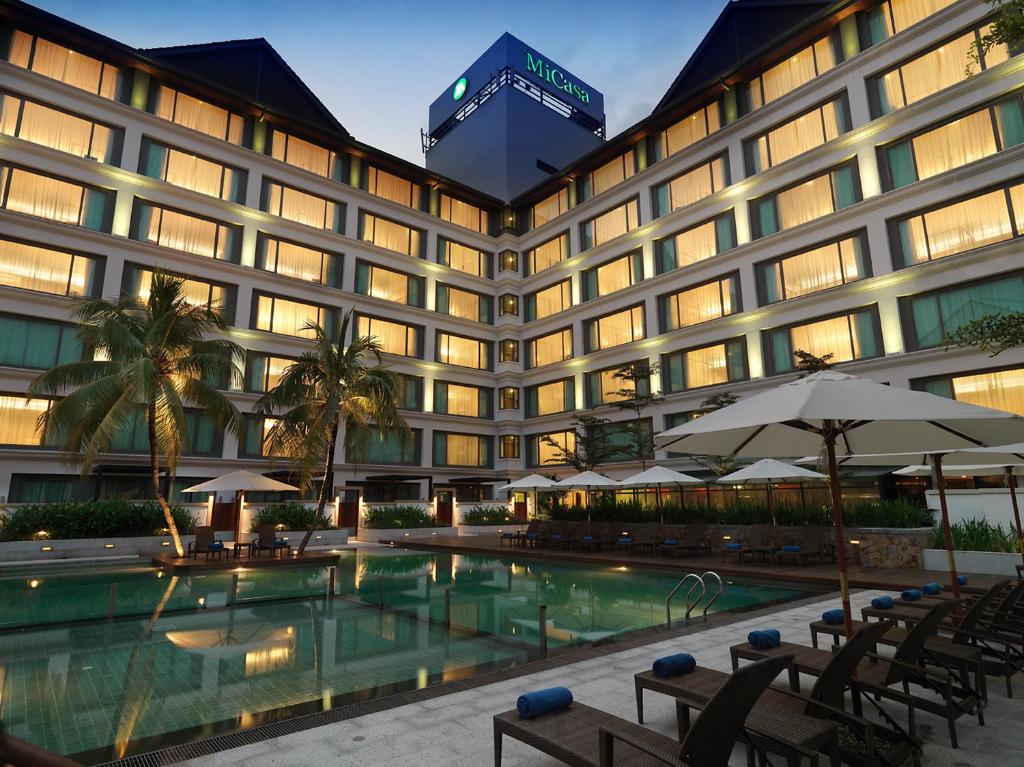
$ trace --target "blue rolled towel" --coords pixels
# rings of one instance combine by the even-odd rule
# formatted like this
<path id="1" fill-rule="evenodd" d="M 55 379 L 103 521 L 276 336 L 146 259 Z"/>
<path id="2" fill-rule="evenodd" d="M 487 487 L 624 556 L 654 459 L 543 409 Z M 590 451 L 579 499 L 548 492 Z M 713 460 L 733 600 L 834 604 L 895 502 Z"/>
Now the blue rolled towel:
<path id="1" fill-rule="evenodd" d="M 583 541 L 585 541 L 589 542 L 594 540 L 594 536 L 590 535 L 584 535 L 582 538 Z"/>
<path id="2" fill-rule="evenodd" d="M 528 533 L 526 538 L 532 539 L 536 539 L 540 537 L 540 533 Z"/>
<path id="3" fill-rule="evenodd" d="M 892 608 L 894 604 L 894 600 L 891 596 L 886 595 L 878 597 L 871 600 L 871 605 L 873 608 L 883 610 Z"/>
<path id="4" fill-rule="evenodd" d="M 660 678 L 665 678 L 685 674 L 693 671 L 696 667 L 696 663 L 695 659 L 692 655 L 685 653 L 680 653 L 660 658 L 654 661 L 652 668 L 654 675 Z"/>
<path id="5" fill-rule="evenodd" d="M 276 539 L 274 545 L 277 547 L 283 547 L 288 546 L 288 541 L 279 539 Z"/>
<path id="6" fill-rule="evenodd" d="M 573 703 L 573 697 L 570 690 L 564 687 L 552 687 L 524 694 L 519 696 L 516 706 L 518 714 L 523 718 L 532 719 L 542 715 L 566 709 Z"/>
<path id="7" fill-rule="evenodd" d="M 741 543 L 726 543 L 723 547 L 727 550 L 739 550 L 743 547 Z"/>
<path id="8" fill-rule="evenodd" d="M 901 592 L 901 599 L 905 601 L 916 601 L 920 599 L 922 595 L 921 591 L 917 589 L 909 589 Z"/>
<path id="9" fill-rule="evenodd" d="M 958 585 L 967 585 L 968 581 L 968 577 L 965 575 L 958 575 L 957 578 Z"/>
<path id="10" fill-rule="evenodd" d="M 756 630 L 749 633 L 747 638 L 749 643 L 757 649 L 765 650 L 779 646 L 781 639 L 781 635 L 779 631 L 774 629 L 768 629 L 764 630 Z"/>
<path id="11" fill-rule="evenodd" d="M 561 540 L 563 537 L 563 535 L 559 533 L 555 533 L 551 535 L 551 539 L 554 540 Z"/>
<path id="12" fill-rule="evenodd" d="M 797 553 L 801 551 L 801 546 L 797 545 L 786 545 L 781 547 L 781 551 L 791 553 Z"/>
<path id="13" fill-rule="evenodd" d="M 942 589 L 941 585 L 936 582 L 931 582 L 923 585 L 920 590 L 924 595 L 935 595 L 940 593 Z"/>
<path id="14" fill-rule="evenodd" d="M 623 537 L 618 540 L 619 545 L 620 544 L 628 544 L 632 543 L 631 539 L 628 537 Z"/>
<path id="15" fill-rule="evenodd" d="M 668 538 L 663 541 L 663 545 L 678 545 L 678 540 L 673 538 Z"/>
<path id="16" fill-rule="evenodd" d="M 214 550 L 224 550 L 224 543 L 220 541 L 216 541 L 209 544 L 207 549 Z"/>
<path id="17" fill-rule="evenodd" d="M 827 624 L 834 625 L 844 624 L 845 619 L 845 612 L 841 609 L 832 609 L 822 613 L 821 620 Z"/>

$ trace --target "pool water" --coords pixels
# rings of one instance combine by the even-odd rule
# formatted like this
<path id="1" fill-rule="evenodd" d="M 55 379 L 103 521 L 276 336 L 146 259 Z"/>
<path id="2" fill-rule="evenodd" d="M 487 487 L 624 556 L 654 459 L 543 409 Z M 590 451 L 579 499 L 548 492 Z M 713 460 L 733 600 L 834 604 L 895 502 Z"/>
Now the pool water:
<path id="1" fill-rule="evenodd" d="M 143 567 L 32 570 L 0 575 L 0 719 L 13 735 L 90 764 L 294 715 L 508 667 L 539 657 L 542 632 L 550 649 L 605 639 L 665 622 L 665 597 L 681 576 L 676 573 L 509 558 L 388 550 L 344 551 L 335 571 L 334 599 L 326 599 L 330 575 L 327 567 L 223 571 L 178 576 Z M 807 589 L 730 581 L 711 612 L 743 609 L 807 596 Z M 674 618 L 685 612 L 682 600 L 674 608 Z"/>

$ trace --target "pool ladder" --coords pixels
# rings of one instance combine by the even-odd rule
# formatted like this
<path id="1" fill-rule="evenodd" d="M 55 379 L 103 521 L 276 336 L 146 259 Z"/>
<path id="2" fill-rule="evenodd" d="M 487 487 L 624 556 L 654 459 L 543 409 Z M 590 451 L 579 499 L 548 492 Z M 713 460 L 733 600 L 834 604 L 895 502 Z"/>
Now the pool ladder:
<path id="1" fill-rule="evenodd" d="M 689 626 L 692 612 L 698 608 L 708 595 L 708 580 L 714 581 L 715 590 L 703 605 L 702 616 L 705 623 L 707 619 L 707 612 L 724 591 L 724 584 L 720 576 L 712 571 L 707 571 L 699 575 L 695 573 L 689 573 L 675 585 L 668 595 L 665 603 L 667 628 L 672 629 L 671 602 L 678 592 L 689 582 L 690 586 L 683 596 L 686 601 L 685 624 Z"/>

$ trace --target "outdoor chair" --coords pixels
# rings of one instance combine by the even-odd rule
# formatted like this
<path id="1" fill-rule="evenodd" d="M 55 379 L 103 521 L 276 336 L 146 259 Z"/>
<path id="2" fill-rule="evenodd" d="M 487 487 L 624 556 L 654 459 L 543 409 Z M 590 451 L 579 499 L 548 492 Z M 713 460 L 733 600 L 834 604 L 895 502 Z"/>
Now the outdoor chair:
<path id="1" fill-rule="evenodd" d="M 622 525 L 617 530 L 613 530 L 612 534 L 614 542 L 614 549 L 617 551 L 625 551 L 629 553 L 635 552 L 639 544 L 638 526 L 634 525 Z"/>
<path id="2" fill-rule="evenodd" d="M 780 565 L 786 562 L 801 566 L 805 565 L 810 559 L 816 559 L 822 562 L 831 557 L 832 545 L 830 538 L 832 529 L 821 525 L 815 525 L 804 528 L 800 537 L 800 542 L 786 547 L 780 547 L 775 553 L 775 562 Z"/>
<path id="3" fill-rule="evenodd" d="M 588 522 L 581 525 L 579 544 L 580 551 L 589 551 L 594 552 L 598 550 L 603 546 L 611 544 L 611 539 L 606 524 Z"/>
<path id="4" fill-rule="evenodd" d="M 571 523 L 562 521 L 553 523 L 545 544 L 562 549 L 567 548 L 569 544 L 569 526 Z"/>
<path id="5" fill-rule="evenodd" d="M 216 558 L 223 558 L 225 547 L 223 543 L 215 539 L 215 532 L 213 526 L 196 526 L 194 530 L 195 540 L 188 544 L 187 555 L 188 558 L 198 558 L 198 554 L 205 554 L 207 562 L 212 555 Z"/>
<path id="6" fill-rule="evenodd" d="M 659 532 L 659 540 L 656 546 L 656 551 L 663 556 L 680 557 L 687 548 L 686 543 L 686 534 L 684 526 L 668 525 L 662 525 Z"/>
<path id="7" fill-rule="evenodd" d="M 692 554 L 703 553 L 711 553 L 711 546 L 710 537 L 707 530 L 707 525 L 699 523 L 684 525 L 684 536 L 685 546 L 688 552 Z"/>
<path id="8" fill-rule="evenodd" d="M 291 546 L 288 541 L 277 538 L 274 525 L 268 524 L 263 524 L 258 527 L 258 537 L 253 546 L 255 556 L 259 558 L 261 551 L 271 551 L 273 557 L 280 551 L 282 558 L 290 556 L 291 550 Z"/>
<path id="9" fill-rule="evenodd" d="M 754 559 L 754 552 L 763 550 L 771 545 L 771 525 L 758 524 L 750 526 L 740 541 L 733 540 L 723 546 L 723 556 L 728 557 L 734 555 L 738 562 L 743 562 L 748 556 L 753 563 Z"/>
<path id="10" fill-rule="evenodd" d="M 542 532 L 542 527 L 543 523 L 540 520 L 534 519 L 529 521 L 527 528 L 522 537 L 521 543 L 528 547 L 536 546 L 537 541 L 541 538 Z"/>
<path id="11" fill-rule="evenodd" d="M 655 548 L 659 543 L 661 539 L 659 533 L 660 525 L 657 523 L 646 523 L 631 527 L 631 533 L 635 536 L 635 540 L 634 544 L 636 549 L 645 549 L 653 554 Z"/>

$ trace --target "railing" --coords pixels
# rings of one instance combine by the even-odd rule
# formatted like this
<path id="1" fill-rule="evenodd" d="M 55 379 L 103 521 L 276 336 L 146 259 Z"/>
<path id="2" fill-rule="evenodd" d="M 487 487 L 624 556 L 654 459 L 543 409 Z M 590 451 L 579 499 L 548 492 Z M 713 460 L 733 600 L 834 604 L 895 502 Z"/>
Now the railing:
<path id="1" fill-rule="evenodd" d="M 689 573 L 677 583 L 669 593 L 665 603 L 667 628 L 672 629 L 671 603 L 673 599 L 688 582 L 690 586 L 684 595 L 686 607 L 684 616 L 685 624 L 690 625 L 691 615 L 701 604 L 708 595 L 706 579 L 714 579 L 717 588 L 704 604 L 702 616 L 705 623 L 707 619 L 707 612 L 724 591 L 724 584 L 721 578 L 717 573 L 708 570 L 702 574 Z M 697 596 L 693 599 L 693 594 L 697 589 Z"/>

